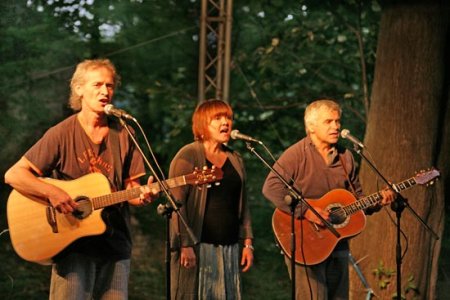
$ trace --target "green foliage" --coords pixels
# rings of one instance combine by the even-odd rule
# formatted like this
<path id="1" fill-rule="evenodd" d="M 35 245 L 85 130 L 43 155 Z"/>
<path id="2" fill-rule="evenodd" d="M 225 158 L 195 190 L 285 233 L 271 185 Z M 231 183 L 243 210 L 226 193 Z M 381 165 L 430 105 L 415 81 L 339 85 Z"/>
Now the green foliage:
<path id="1" fill-rule="evenodd" d="M 418 288 L 415 282 L 414 281 L 414 276 L 412 275 L 411 274 L 408 278 L 407 284 L 406 285 L 403 289 L 403 291 L 400 298 L 403 300 L 404 299 L 406 300 L 408 295 L 409 295 L 409 298 L 407 299 L 421 299 L 419 298 L 420 294 Z M 394 293 L 391 299 L 398 299 L 398 297 L 397 293 Z"/>
<path id="2" fill-rule="evenodd" d="M 387 289 L 388 285 L 391 284 L 392 278 L 396 273 L 393 269 L 390 269 L 384 266 L 384 262 L 380 261 L 377 268 L 373 269 L 372 273 L 378 281 L 378 287 L 382 290 Z M 418 288 L 414 280 L 415 279 L 413 275 L 409 275 L 407 282 L 404 288 L 403 287 L 403 292 L 400 298 L 402 299 L 406 299 L 406 295 L 411 295 L 412 299 L 416 299 L 416 296 L 420 295 Z M 398 299 L 397 293 L 394 293 L 390 299 Z"/>
<path id="3" fill-rule="evenodd" d="M 325 97 L 339 100 L 344 108 L 343 124 L 362 136 L 364 132 L 366 115 L 364 99 L 370 95 L 364 93 L 364 88 L 371 85 L 379 12 L 380 11 L 365 2 L 364 6 L 350 0 L 338 6 L 331 2 L 299 1 L 292 5 L 287 5 L 285 1 L 258 2 L 235 4 L 234 23 L 234 61 L 232 98 L 243 117 L 236 119 L 242 127 L 259 134 L 260 139 L 267 141 L 270 148 L 275 147 L 277 151 L 291 144 L 304 134 L 302 120 L 303 111 L 306 105 L 313 100 Z M 366 78 L 362 76 L 361 57 L 364 62 Z M 361 49 L 358 43 L 358 36 L 363 45 Z"/>
<path id="4" fill-rule="evenodd" d="M 71 113 L 67 107 L 68 82 L 76 64 L 85 58 L 108 57 L 115 63 L 122 77 L 122 83 L 115 96 L 115 104 L 126 109 L 138 119 L 147 134 L 156 156 L 166 172 L 171 159 L 181 146 L 193 140 L 189 121 L 197 103 L 198 59 L 198 26 L 200 1 L 180 1 L 166 0 L 52 1 L 30 0 L 25 2 L 1 1 L 0 43 L 0 102 L 4 115 L 0 122 L 0 140 L 4 141 L 0 152 L 2 173 L 24 153 L 49 127 Z M 306 104 L 319 97 L 329 97 L 340 101 L 344 107 L 343 125 L 362 137 L 365 126 L 364 86 L 371 87 L 380 10 L 374 1 L 344 1 L 338 5 L 331 1 L 250 0 L 235 1 L 233 15 L 231 92 L 230 102 L 236 114 L 234 127 L 260 138 L 276 156 L 304 135 L 302 116 Z M 256 254 L 254 269 L 243 276 L 245 298 L 285 299 L 289 297 L 289 282 L 287 272 L 271 231 L 272 206 L 261 196 L 261 187 L 267 171 L 245 147 L 244 143 L 238 141 L 229 143 L 243 154 L 247 165 L 248 189 L 254 225 Z M 164 224 L 162 218 L 147 209 L 134 211 L 137 221 L 138 237 L 150 240 L 147 253 L 134 256 L 130 287 L 130 299 L 154 298 L 164 294 L 163 248 L 164 242 Z M 6 234 L 0 238 L 0 259 L 7 264 L 0 271 L 0 293 L 8 298 L 21 299 L 43 298 L 48 291 L 49 269 L 20 261 L 11 248 Z M 6 228 L 5 207 L 6 201 L 2 201 L 0 225 Z M 361 56 L 365 63 L 367 79 L 363 80 Z M 6 199 L 9 189 L 2 189 L 2 199 Z M 362 53 L 358 41 L 363 41 Z"/>
<path id="5" fill-rule="evenodd" d="M 372 273 L 376 278 L 378 281 L 378 286 L 381 290 L 386 289 L 391 282 L 391 279 L 395 272 L 394 270 L 386 268 L 383 263 L 384 262 L 380 261 L 377 268 L 372 271 Z"/>
<path id="6" fill-rule="evenodd" d="M 19 158 L 25 148 L 35 141 L 37 137 L 41 135 L 44 129 L 55 123 L 56 118 L 60 118 L 67 98 L 67 76 L 63 69 L 77 56 L 77 41 L 63 33 L 58 28 L 57 19 L 47 15 L 39 13 L 12 1 L 1 2 L 1 12 L 5 17 L 0 20 L 1 49 L 0 64 L 0 103 L 5 116 L 0 121 L 0 139 L 4 142 L 0 152 L 1 157 L 6 159 L 0 169 L 4 171 L 6 165 Z M 57 84 L 58 80 L 64 83 Z"/>
<path id="7" fill-rule="evenodd" d="M 414 282 L 414 278 L 415 279 L 413 275 L 411 275 L 408 277 L 407 284 L 404 289 L 404 294 L 406 295 L 410 294 L 411 295 L 416 299 L 416 296 L 419 296 L 420 294 L 419 290 L 416 283 Z"/>

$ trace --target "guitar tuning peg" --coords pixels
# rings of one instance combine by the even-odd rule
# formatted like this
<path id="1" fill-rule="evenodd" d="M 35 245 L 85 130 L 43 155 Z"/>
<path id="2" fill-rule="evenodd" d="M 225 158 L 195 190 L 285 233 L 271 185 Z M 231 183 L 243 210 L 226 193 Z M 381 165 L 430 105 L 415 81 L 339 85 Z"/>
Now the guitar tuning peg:
<path id="1" fill-rule="evenodd" d="M 202 187 L 201 186 L 197 186 L 197 188 L 200 192 L 202 189 Z"/>
<path id="2" fill-rule="evenodd" d="M 215 186 L 219 186 L 220 184 L 220 182 L 215 182 L 215 184 L 214 182 Z"/>
<path id="3" fill-rule="evenodd" d="M 211 184 L 207 184 L 207 188 L 210 188 L 211 186 Z"/>

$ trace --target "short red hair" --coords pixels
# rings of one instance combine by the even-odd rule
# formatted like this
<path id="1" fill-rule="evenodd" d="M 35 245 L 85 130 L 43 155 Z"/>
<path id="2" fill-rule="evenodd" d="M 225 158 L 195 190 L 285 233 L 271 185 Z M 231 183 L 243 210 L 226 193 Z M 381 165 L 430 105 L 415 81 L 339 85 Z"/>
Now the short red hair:
<path id="1" fill-rule="evenodd" d="M 224 115 L 232 119 L 233 113 L 231 106 L 227 103 L 221 100 L 214 99 L 210 99 L 203 102 L 197 106 L 192 117 L 192 129 L 195 140 L 203 141 L 210 138 L 208 129 L 208 125 L 213 118 L 217 116 Z"/>

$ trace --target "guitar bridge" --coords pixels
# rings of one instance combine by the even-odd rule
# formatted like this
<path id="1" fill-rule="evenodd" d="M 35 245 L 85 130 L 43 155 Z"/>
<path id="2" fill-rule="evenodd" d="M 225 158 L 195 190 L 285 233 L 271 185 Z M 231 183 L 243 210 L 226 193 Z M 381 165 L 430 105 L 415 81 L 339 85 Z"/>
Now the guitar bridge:
<path id="1" fill-rule="evenodd" d="M 56 217 L 56 213 L 55 208 L 51 207 L 52 206 L 47 206 L 46 209 L 47 222 L 48 222 L 52 229 L 53 234 L 54 233 L 58 233 L 57 221 Z"/>

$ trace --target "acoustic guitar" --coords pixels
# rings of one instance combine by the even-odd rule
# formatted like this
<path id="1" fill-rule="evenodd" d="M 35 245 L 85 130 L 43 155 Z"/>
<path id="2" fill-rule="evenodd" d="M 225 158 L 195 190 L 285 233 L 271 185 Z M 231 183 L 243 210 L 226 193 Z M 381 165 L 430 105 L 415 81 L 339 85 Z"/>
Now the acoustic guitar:
<path id="1" fill-rule="evenodd" d="M 77 210 L 70 214 L 64 214 L 60 213 L 46 201 L 28 197 L 13 189 L 7 201 L 7 216 L 12 244 L 17 254 L 25 260 L 45 265 L 51 263 L 53 257 L 79 238 L 88 236 L 99 235 L 105 232 L 106 226 L 101 216 L 101 211 L 106 207 L 139 197 L 142 189 L 154 189 L 159 192 L 162 187 L 157 183 L 137 187 L 112 193 L 109 182 L 103 174 L 97 173 L 92 173 L 74 180 L 66 181 L 47 178 L 42 179 L 66 191 L 78 204 Z M 201 185 L 217 181 L 222 179 L 223 173 L 221 169 L 214 167 L 210 169 L 195 170 L 190 174 L 169 179 L 162 183 L 169 188 L 173 188 L 188 185 Z"/>
<path id="2" fill-rule="evenodd" d="M 356 200 L 353 194 L 346 190 L 342 189 L 333 189 L 318 200 L 306 200 L 310 205 L 318 207 L 330 213 L 329 220 L 332 225 L 340 235 L 339 239 L 325 227 L 320 226 L 305 219 L 296 219 L 294 223 L 296 235 L 295 248 L 296 246 L 295 259 L 296 263 L 308 265 L 313 265 L 321 263 L 331 254 L 339 240 L 353 237 L 361 233 L 365 226 L 366 221 L 366 217 L 363 210 L 373 205 L 381 203 L 382 197 L 380 191 L 369 196 Z M 291 257 L 291 215 L 279 209 L 275 209 L 272 220 L 272 225 L 277 241 L 286 256 Z M 399 192 L 408 189 L 418 184 L 428 184 L 432 182 L 441 175 L 438 170 L 434 169 L 428 171 L 424 171 L 411 178 L 394 185 L 395 192 Z"/>

